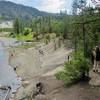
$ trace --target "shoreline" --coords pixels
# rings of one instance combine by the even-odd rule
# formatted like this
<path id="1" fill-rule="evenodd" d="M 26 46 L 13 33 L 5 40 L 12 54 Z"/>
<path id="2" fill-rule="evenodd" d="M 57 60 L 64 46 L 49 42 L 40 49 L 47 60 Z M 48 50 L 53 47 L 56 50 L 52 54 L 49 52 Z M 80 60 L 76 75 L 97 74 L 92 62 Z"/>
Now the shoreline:
<path id="1" fill-rule="evenodd" d="M 19 83 L 21 83 L 21 79 L 19 77 L 18 78 L 16 73 L 13 69 L 13 68 L 9 63 L 9 49 L 8 51 L 9 46 L 9 42 L 12 42 L 10 41 L 9 40 L 9 39 L 1 37 L 0 38 L 0 51 L 1 49 L 0 53 L 0 57 L 1 63 L 0 61 L 1 66 L 0 70 L 1 68 L 1 75 L 0 79 L 2 79 L 0 81 L 2 86 L 6 87 L 10 87 L 11 88 L 9 92 L 11 93 L 9 96 L 9 98 L 13 98 L 14 93 L 16 93 L 17 89 L 20 88 L 21 84 Z"/>
<path id="2" fill-rule="evenodd" d="M 17 90 L 14 96 L 14 100 L 18 100 L 22 96 L 19 96 L 21 90 L 24 90 L 26 87 L 29 86 L 30 82 L 29 81 L 31 80 L 27 78 L 25 78 L 19 74 L 18 68 L 19 66 L 17 67 L 15 72 L 17 74 L 17 77 L 20 77 L 21 78 L 21 86 Z M 11 53 L 11 51 L 15 51 L 13 52 L 13 57 L 12 58 L 10 58 L 10 64 L 13 69 L 15 68 L 15 65 L 13 65 L 13 63 L 11 62 L 12 61 L 12 59 L 15 59 L 17 57 L 18 54 L 23 53 L 23 50 L 25 52 L 27 51 L 27 49 L 22 49 L 22 48 L 10 48 L 9 52 Z M 17 52 L 16 51 L 17 51 Z M 20 70 L 20 69 L 19 69 Z M 24 69 L 23 69 L 24 70 Z M 19 94 L 18 93 L 19 93 Z M 17 95 L 18 95 L 18 96 Z"/>
<path id="3" fill-rule="evenodd" d="M 24 97 L 32 96 L 31 95 L 35 93 L 36 87 L 36 83 L 41 82 L 44 84 L 45 91 L 45 95 L 40 95 L 42 94 L 37 95 L 33 100 L 66 100 L 67 97 L 68 99 L 69 100 L 84 100 L 84 98 L 86 98 L 85 100 L 88 100 L 88 98 L 94 98 L 96 94 L 96 96 L 100 97 L 100 87 L 99 89 L 90 85 L 88 82 L 80 82 L 71 86 L 72 87 L 66 87 L 62 81 L 56 79 L 55 74 L 57 72 L 62 70 L 64 68 L 61 66 L 56 66 L 55 68 L 55 63 L 57 60 L 57 62 L 61 61 L 62 57 L 61 55 L 64 55 L 64 59 L 65 58 L 67 57 L 63 54 L 62 53 L 66 53 L 61 49 L 59 49 L 59 50 L 55 52 L 42 57 L 43 59 L 46 63 L 41 67 L 36 66 L 36 70 L 38 70 L 39 74 L 37 73 L 31 73 L 32 69 L 35 70 L 35 64 L 34 66 L 33 63 L 37 64 L 33 61 L 34 59 L 33 60 L 34 56 L 36 58 L 38 57 L 34 55 L 37 53 L 32 51 L 35 51 L 31 48 L 32 49 L 26 49 L 25 51 L 23 50 L 19 52 L 16 56 L 16 57 L 12 59 L 16 60 L 16 62 L 21 56 L 21 59 L 26 60 L 24 61 L 26 65 L 26 66 L 22 66 L 18 67 L 17 72 L 19 76 L 21 75 L 23 81 L 21 82 L 25 82 L 26 80 L 25 86 L 22 85 L 22 87 L 18 89 L 17 94 L 16 92 L 14 100 L 18 100 Z M 30 71 L 30 73 L 28 74 L 22 74 L 20 73 L 22 72 L 18 70 L 24 70 L 24 73 L 26 73 L 29 69 Z M 27 62 L 27 59 L 32 56 L 31 61 Z M 28 66 L 27 65 L 26 63 L 30 64 L 31 63 L 32 65 Z M 51 63 L 54 64 L 54 66 L 52 65 L 51 67 Z M 57 57 L 56 54 L 61 56 L 59 56 Z M 25 75 L 27 76 L 25 77 L 22 76 Z M 28 58 L 26 59 L 22 59 L 24 58 Z M 90 72 L 92 75 L 94 74 Z M 27 77 L 28 76 L 26 75 L 31 75 Z M 95 100 L 99 100 L 99 97 L 98 99 Z M 68 55 L 67 52 L 66 55 Z M 94 76 L 97 77 L 97 76 L 98 75 Z M 17 56 L 17 59 L 15 59 L 16 58 Z M 34 62 L 32 63 L 30 62 Z M 32 100 L 31 98 L 30 100 Z M 21 67 L 23 68 L 20 68 Z M 98 76 L 99 78 L 99 75 Z"/>
<path id="4" fill-rule="evenodd" d="M 61 48 L 57 50 L 52 52 L 53 48 L 51 48 L 52 50 L 47 53 L 45 54 L 47 55 L 40 55 L 38 51 L 38 49 L 36 49 L 33 47 L 34 48 L 25 49 L 15 48 L 11 48 L 11 51 L 15 50 L 14 51 L 14 56 L 9 60 L 11 60 L 10 63 L 13 68 L 17 66 L 16 71 L 17 74 L 20 78 L 21 76 L 22 81 L 22 85 L 18 90 L 14 97 L 14 100 L 18 100 L 28 95 L 30 95 L 30 93 L 33 93 L 36 89 L 36 84 L 39 82 L 41 82 L 46 85 L 44 86 L 47 88 L 45 98 L 48 98 L 49 95 L 49 98 L 50 98 L 48 91 L 52 91 L 51 92 L 55 91 L 55 88 L 60 88 L 58 87 L 62 86 L 63 82 L 60 81 L 56 79 L 56 78 L 54 74 L 55 73 L 58 71 L 62 70 L 64 68 L 62 67 L 67 58 L 66 55 L 70 54 L 68 53 L 70 52 L 65 50 L 67 49 Z M 52 84 L 55 84 L 55 82 L 59 84 L 57 86 Z M 47 100 L 51 100 L 51 99 L 47 99 Z M 49 81 L 50 83 L 47 82 Z M 53 56 L 53 60 L 52 58 Z M 41 63 L 41 67 L 40 65 Z M 45 100 L 44 98 L 43 100 Z"/>

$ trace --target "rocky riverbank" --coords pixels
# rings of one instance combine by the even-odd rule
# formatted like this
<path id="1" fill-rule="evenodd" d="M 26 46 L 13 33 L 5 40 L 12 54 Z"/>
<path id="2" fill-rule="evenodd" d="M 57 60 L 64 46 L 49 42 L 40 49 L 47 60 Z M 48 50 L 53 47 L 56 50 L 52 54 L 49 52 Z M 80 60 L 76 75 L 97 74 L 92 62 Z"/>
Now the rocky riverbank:
<path id="1" fill-rule="evenodd" d="M 72 51 L 71 50 L 67 51 L 66 49 L 62 48 L 57 49 L 56 51 L 50 47 L 51 46 L 53 45 L 49 45 L 49 47 L 51 49 L 48 49 L 48 46 L 44 46 L 40 48 L 33 48 L 35 47 L 27 49 L 17 48 L 13 48 L 9 50 L 10 54 L 10 58 L 9 63 L 10 61 L 11 66 L 13 66 L 13 67 L 16 72 L 18 76 L 22 78 L 22 86 L 18 91 L 18 92 L 15 97 L 15 100 L 20 100 L 18 99 L 24 98 L 24 96 L 28 95 L 32 92 L 33 92 L 36 85 L 36 83 L 40 82 L 40 80 L 42 81 L 41 79 L 46 76 L 45 73 L 47 73 L 55 69 L 60 66 L 61 66 L 61 70 L 63 68 L 62 66 L 67 59 L 68 54 Z M 43 54 L 39 51 L 42 50 L 44 54 Z"/>
<path id="2" fill-rule="evenodd" d="M 65 87 L 63 82 L 56 79 L 55 77 L 55 73 L 63 69 L 63 65 L 66 60 L 67 62 L 67 58 L 70 52 L 71 54 L 72 50 L 67 50 L 63 48 L 60 48 L 55 51 L 51 50 L 47 50 L 45 46 L 41 49 L 37 48 L 35 48 L 24 49 L 14 48 L 9 51 L 13 52 L 13 57 L 11 57 L 10 62 L 10 64 L 17 70 L 15 70 L 19 77 L 20 76 L 22 79 L 22 84 L 21 88 L 18 89 L 18 91 L 15 96 L 14 100 L 25 100 L 25 98 L 29 98 L 26 100 L 99 100 L 100 98 L 100 88 L 89 85 L 90 82 L 91 84 L 91 81 L 79 82 L 81 83 L 76 84 L 71 87 Z M 32 98 L 35 92 L 36 94 L 36 84 L 38 83 L 40 82 L 43 84 L 45 93 L 43 94 L 36 95 L 35 98 L 31 99 L 33 98 L 30 99 L 31 96 Z M 90 73 L 91 77 L 96 73 Z M 42 54 L 41 52 L 40 54 L 39 50 L 43 50 Z"/>

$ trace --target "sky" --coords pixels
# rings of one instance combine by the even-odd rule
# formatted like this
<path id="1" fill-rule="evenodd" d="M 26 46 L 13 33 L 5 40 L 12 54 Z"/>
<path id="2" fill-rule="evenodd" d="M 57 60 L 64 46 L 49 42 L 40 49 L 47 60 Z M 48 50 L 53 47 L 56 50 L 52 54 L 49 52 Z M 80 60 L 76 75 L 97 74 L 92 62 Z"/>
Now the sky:
<path id="1" fill-rule="evenodd" d="M 60 11 L 64 11 L 65 9 L 68 13 L 72 13 L 71 12 L 72 7 L 71 9 L 72 1 L 74 0 L 8 0 L 6 1 L 11 1 L 16 3 L 25 5 L 29 6 L 34 7 L 42 11 L 44 11 L 52 13 L 59 13 Z M 90 2 L 90 0 L 87 1 Z"/>

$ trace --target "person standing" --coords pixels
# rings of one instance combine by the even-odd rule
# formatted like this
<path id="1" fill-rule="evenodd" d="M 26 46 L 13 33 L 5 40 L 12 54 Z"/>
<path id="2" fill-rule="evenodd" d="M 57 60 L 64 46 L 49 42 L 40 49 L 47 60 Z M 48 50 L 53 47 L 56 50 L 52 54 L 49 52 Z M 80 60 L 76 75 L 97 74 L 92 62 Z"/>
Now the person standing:
<path id="1" fill-rule="evenodd" d="M 95 64 L 96 70 L 98 73 L 98 69 L 100 61 L 100 47 L 98 45 L 96 48 L 96 59 Z"/>

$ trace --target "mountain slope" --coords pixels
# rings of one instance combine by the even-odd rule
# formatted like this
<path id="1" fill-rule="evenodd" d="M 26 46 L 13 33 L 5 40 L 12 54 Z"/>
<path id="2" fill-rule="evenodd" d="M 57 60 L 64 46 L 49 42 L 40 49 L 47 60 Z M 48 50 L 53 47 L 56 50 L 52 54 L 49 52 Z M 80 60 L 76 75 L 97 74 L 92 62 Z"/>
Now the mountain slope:
<path id="1" fill-rule="evenodd" d="M 27 19 L 38 16 L 45 16 L 49 14 L 50 13 L 43 12 L 31 7 L 25 6 L 18 4 L 13 3 L 8 1 L 0 1 L 0 16 L 6 19 L 12 19 L 16 17 L 22 18 L 23 19 Z"/>

